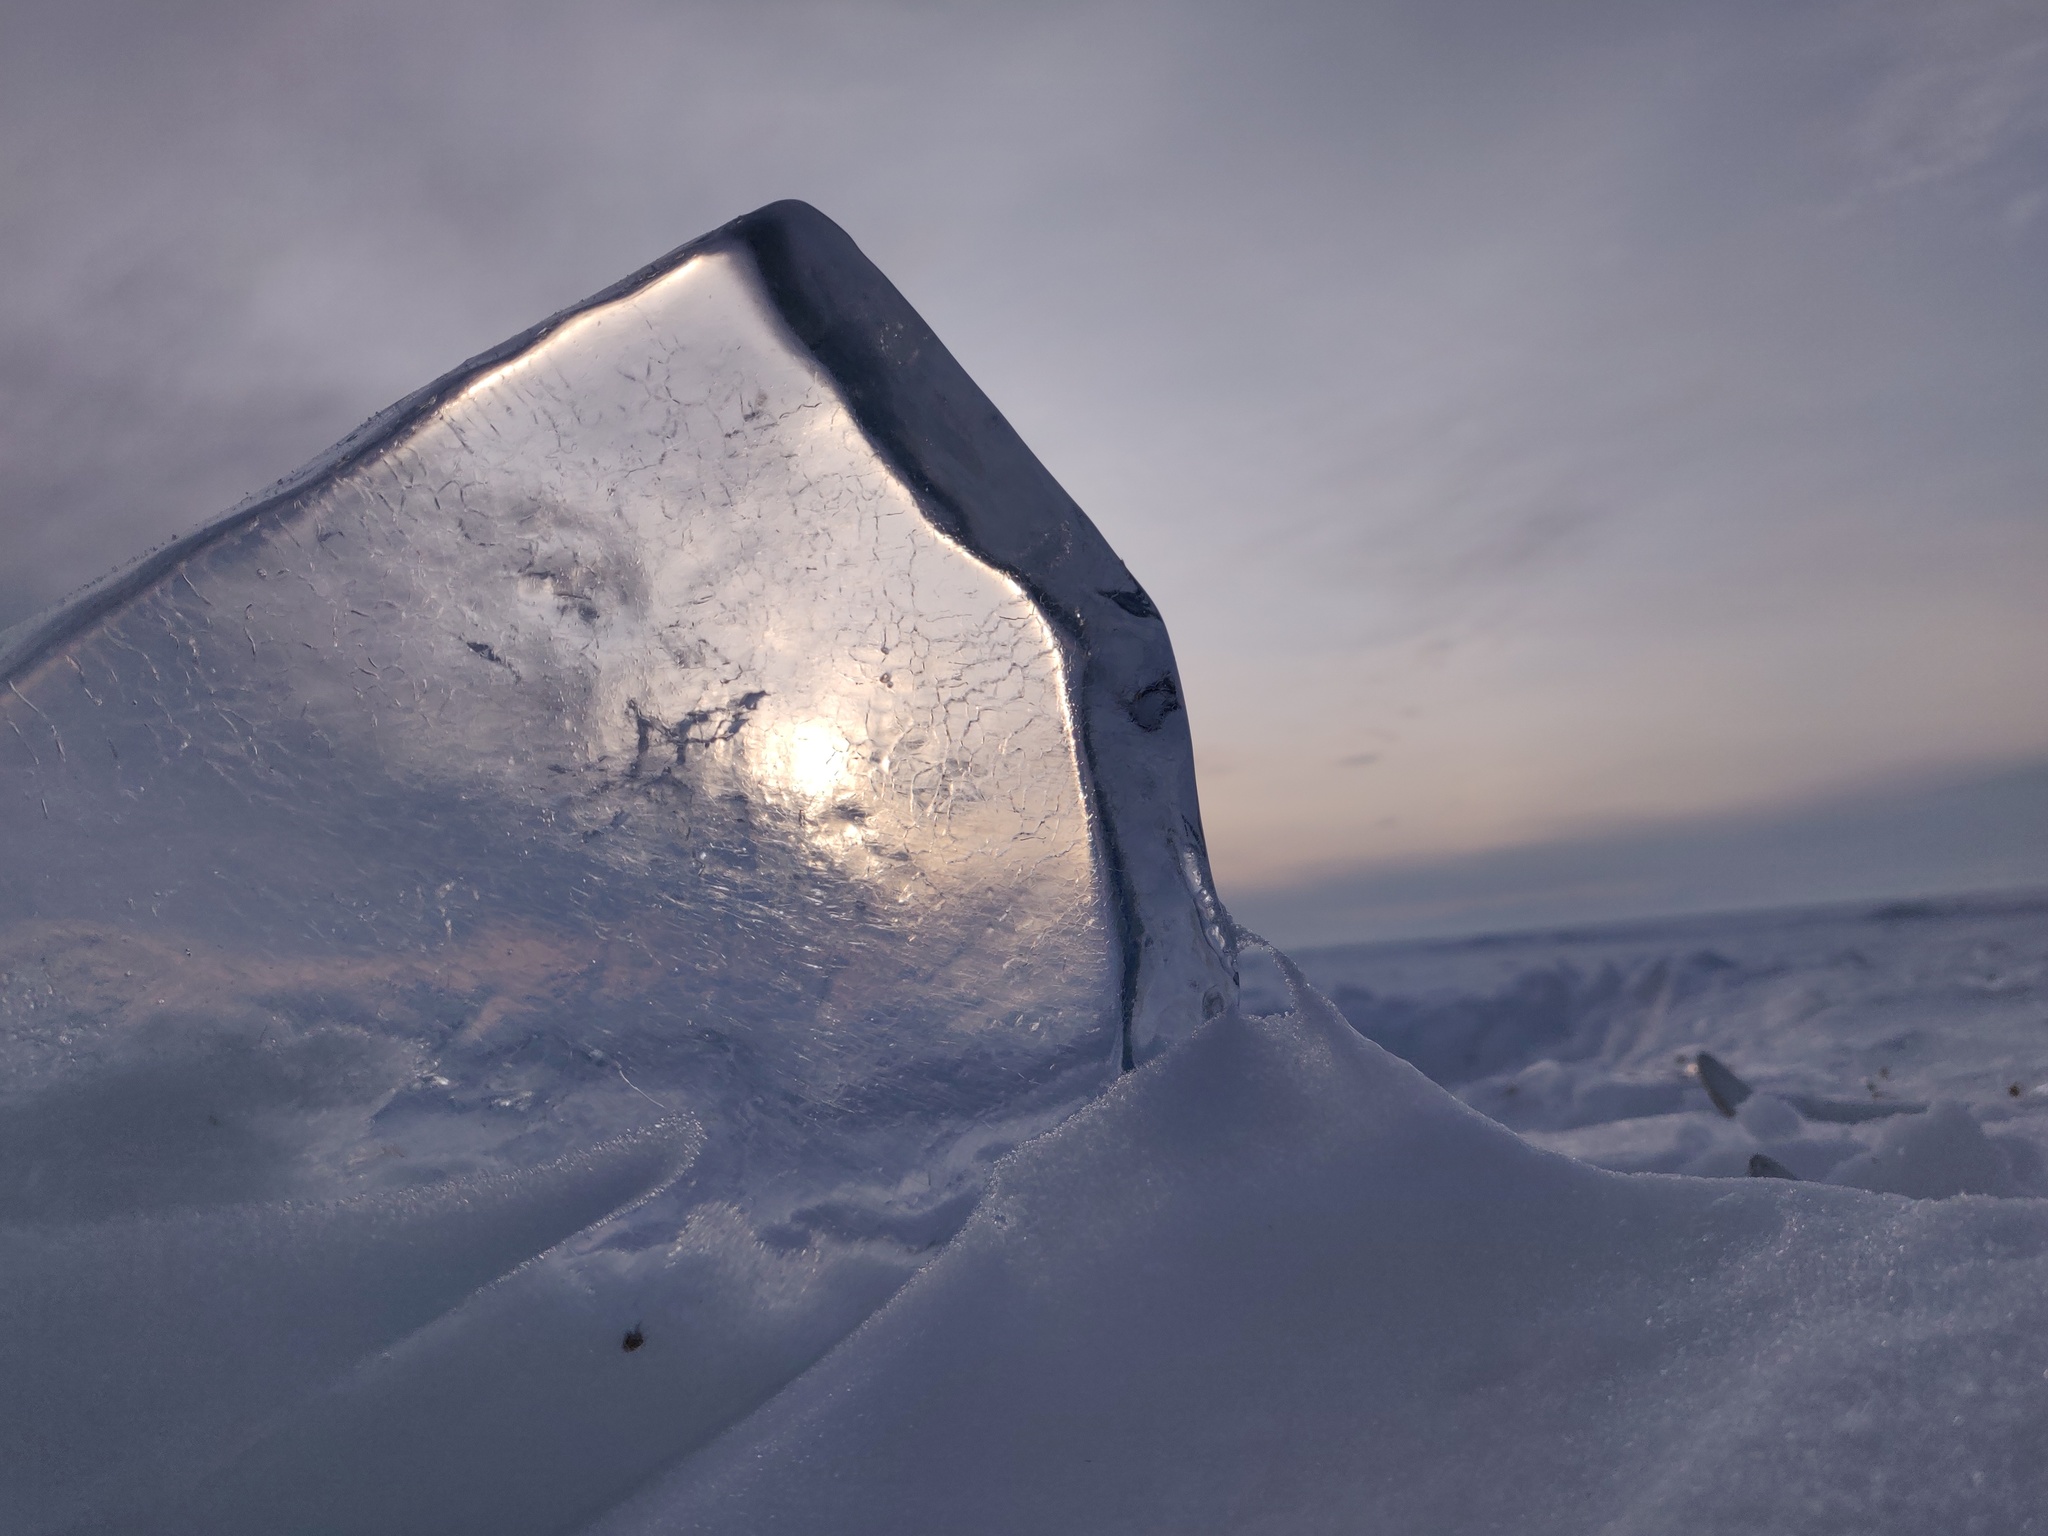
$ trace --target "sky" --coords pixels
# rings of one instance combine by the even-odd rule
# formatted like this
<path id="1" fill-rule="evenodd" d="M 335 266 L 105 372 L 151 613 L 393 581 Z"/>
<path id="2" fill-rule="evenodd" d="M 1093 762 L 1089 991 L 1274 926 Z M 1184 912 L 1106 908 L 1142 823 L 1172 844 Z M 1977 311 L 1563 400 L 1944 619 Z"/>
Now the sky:
<path id="1" fill-rule="evenodd" d="M 0 626 L 224 509 L 451 365 L 743 211 L 791 195 L 820 206 L 890 275 L 1108 536 L 1165 612 L 1180 658 L 1218 884 L 1245 922 L 1295 944 L 2048 883 L 2048 5 L 1977 0 L 1716 0 L 1659 4 L 1501 0 L 1235 4 L 473 3 L 5 4 L 0 18 Z"/>

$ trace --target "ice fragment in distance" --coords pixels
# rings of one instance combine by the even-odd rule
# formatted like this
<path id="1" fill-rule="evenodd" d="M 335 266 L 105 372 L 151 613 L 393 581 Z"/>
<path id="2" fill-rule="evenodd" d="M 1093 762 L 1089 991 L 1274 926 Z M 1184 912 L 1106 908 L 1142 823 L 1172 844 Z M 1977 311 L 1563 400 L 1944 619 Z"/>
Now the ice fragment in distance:
<path id="1" fill-rule="evenodd" d="M 687 1356 L 688 1329 L 656 1329 L 663 1296 L 691 1299 L 703 1350 L 761 1344 L 710 1390 L 686 1380 L 601 1455 L 626 1479 L 741 1411 L 870 1308 L 962 1217 L 985 1161 L 1226 1007 L 1235 987 L 1229 928 L 1209 885 L 1181 695 L 1164 627 L 1143 589 L 886 279 L 818 212 L 782 202 L 705 237 L 404 400 L 290 481 L 0 641 L 0 776 L 11 810 L 0 826 L 0 1152 L 22 1168 L 0 1193 L 0 1221 L 53 1222 L 401 1196 L 625 1159 L 645 1186 L 558 1212 L 548 1261 L 627 1310 L 591 1320 L 611 1348 L 628 1324 Z M 219 1434 L 269 1446 L 202 1473 L 254 1521 L 305 1441 L 346 1442 L 316 1364 L 298 1404 L 252 1406 Z M 467 1518 L 544 1524 L 567 1494 L 513 1490 Z M 726 1284 L 739 1252 L 805 1255 L 806 1278 Z M 419 1299 L 393 1339 L 432 1318 L 460 1354 L 463 1309 Z M 409 1390 L 398 1367 L 364 1401 L 365 1423 Z M 176 1431 L 135 1408 L 138 1442 Z M 334 1346 L 335 1371 L 376 1339 Z"/>
<path id="2" fill-rule="evenodd" d="M 1724 1117 L 1734 1118 L 1740 1107 L 1752 1094 L 1752 1088 L 1713 1054 L 1702 1051 L 1695 1057 L 1694 1066 L 1698 1078 L 1714 1106 Z"/>

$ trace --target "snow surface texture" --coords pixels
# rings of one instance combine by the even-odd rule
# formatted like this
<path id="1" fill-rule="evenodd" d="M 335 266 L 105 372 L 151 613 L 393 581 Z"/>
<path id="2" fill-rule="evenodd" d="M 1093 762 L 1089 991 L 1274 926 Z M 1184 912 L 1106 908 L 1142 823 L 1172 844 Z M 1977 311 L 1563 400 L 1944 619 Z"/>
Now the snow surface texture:
<path id="1" fill-rule="evenodd" d="M 2042 912 L 2021 906 L 1313 955 L 1356 1030 L 1276 955 L 1239 996 L 1235 939 L 1208 886 L 1171 650 L 1146 595 L 894 292 L 814 211 L 780 204 L 699 242 L 402 403 L 286 486 L 0 642 L 0 1481 L 0 1530 L 245 1533 L 1512 1531 L 2035 1531 L 2048 1519 L 2048 1201 L 1986 1196 L 2036 1190 Z M 1723 1117 L 1679 1062 L 1726 1059 Z M 1359 1033 L 1412 1057 L 1465 1104 Z"/>
<path id="2" fill-rule="evenodd" d="M 853 1337 L 742 1426 L 644 1491 L 597 1530 L 608 1536 L 694 1531 L 1669 1533 L 2027 1532 L 2048 1529 L 2048 1203 L 1974 1198 L 1924 1202 L 1770 1178 L 1727 1180 L 1612 1174 L 1539 1149 L 1463 1106 L 1353 1031 L 1313 990 L 1299 986 L 1289 1013 L 1225 1018 L 998 1167 L 994 1191 L 948 1248 Z"/>

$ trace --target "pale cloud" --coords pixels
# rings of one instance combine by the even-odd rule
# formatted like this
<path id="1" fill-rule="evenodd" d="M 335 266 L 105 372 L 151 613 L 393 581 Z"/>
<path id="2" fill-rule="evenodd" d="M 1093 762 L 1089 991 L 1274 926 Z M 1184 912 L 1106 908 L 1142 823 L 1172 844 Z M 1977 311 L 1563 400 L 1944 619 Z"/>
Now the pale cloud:
<path id="1" fill-rule="evenodd" d="M 2048 136 L 2048 14 L 2029 0 L 1992 0 L 1934 5 L 1891 1 L 1850 11 L 1842 42 L 1863 55 L 1868 77 L 1860 107 L 1848 117 L 1841 136 L 1843 150 L 1861 164 L 1868 194 L 1894 194 L 1980 171 L 2030 149 L 2036 156 L 2025 174 L 2032 180 L 2043 175 L 2038 154 Z"/>

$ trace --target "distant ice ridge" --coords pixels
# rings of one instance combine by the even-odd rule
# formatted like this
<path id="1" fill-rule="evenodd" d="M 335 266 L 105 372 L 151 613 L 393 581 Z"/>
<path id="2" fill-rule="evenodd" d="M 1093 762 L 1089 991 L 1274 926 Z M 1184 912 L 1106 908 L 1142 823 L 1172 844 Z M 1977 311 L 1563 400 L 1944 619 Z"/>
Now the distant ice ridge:
<path id="1" fill-rule="evenodd" d="M 9 1531 L 557 1531 L 745 1414 L 877 1307 L 971 1212 L 992 1161 L 1232 1005 L 1232 937 L 1209 884 L 1180 691 L 1164 626 L 1142 588 L 889 283 L 814 209 L 778 203 L 704 238 L 403 401 L 289 482 L 0 642 L 0 1235 L 0 1505 Z M 569 1471 L 555 1447 L 571 1421 L 593 1427 Z"/>
<path id="2" fill-rule="evenodd" d="M 1537 1143 L 1619 1171 L 1741 1175 L 1760 1153 L 1798 1176 L 1923 1197 L 1959 1194 L 2048 1195 L 2048 894 L 2017 895 L 1677 920 L 1598 929 L 1324 949 L 1299 956 L 1304 969 L 1364 1034 L 1407 1058 L 1466 1102 Z M 1728 1115 L 1717 1113 L 1694 1068 L 1703 1051 L 1755 1090 Z M 1279 1007 L 1279 987 L 1255 968 L 1247 977 L 1249 1008 Z"/>

